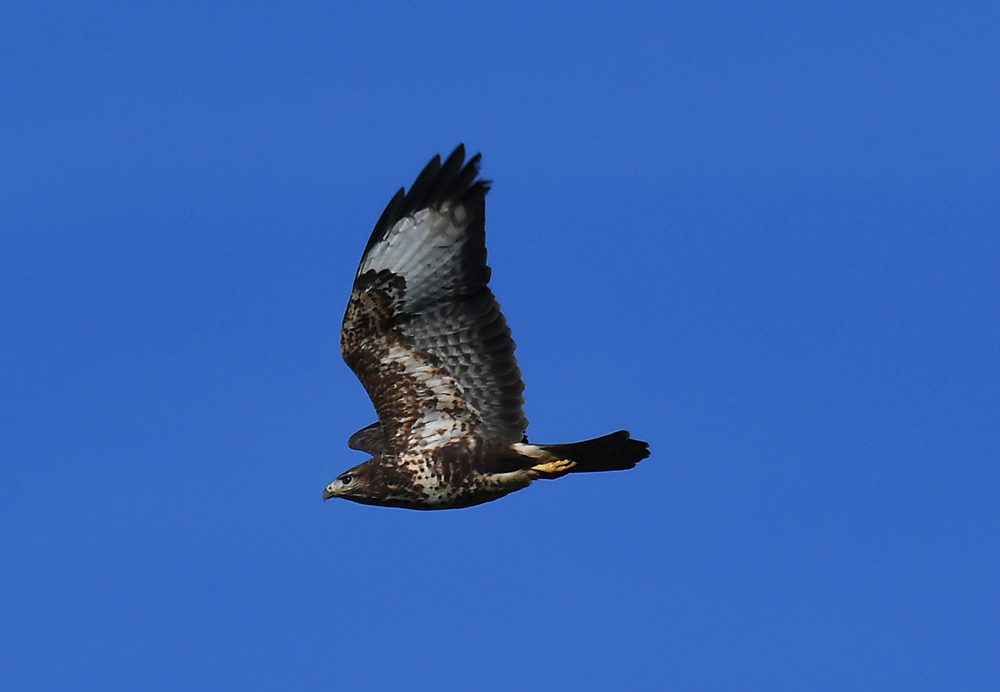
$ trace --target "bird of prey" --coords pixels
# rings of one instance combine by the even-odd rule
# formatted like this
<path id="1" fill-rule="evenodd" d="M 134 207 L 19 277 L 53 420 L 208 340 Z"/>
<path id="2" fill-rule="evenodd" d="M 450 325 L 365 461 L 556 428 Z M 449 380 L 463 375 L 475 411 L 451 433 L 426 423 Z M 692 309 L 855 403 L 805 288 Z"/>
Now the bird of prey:
<path id="1" fill-rule="evenodd" d="M 571 473 L 630 469 L 649 455 L 648 443 L 632 439 L 626 430 L 585 441 L 567 444 L 529 444 L 525 433 L 528 423 L 523 412 L 523 385 L 510 330 L 488 283 L 490 275 L 485 244 L 485 199 L 490 182 L 479 178 L 480 154 L 466 162 L 462 144 L 443 162 L 435 155 L 407 192 L 400 189 L 382 213 L 365 247 L 344 317 L 340 351 L 372 400 L 379 420 L 353 434 L 347 443 L 351 448 L 371 454 L 371 458 L 339 475 L 323 492 L 324 499 L 342 498 L 365 504 L 425 510 L 460 508 L 491 501 L 530 485 L 536 478 L 553 479 Z"/>

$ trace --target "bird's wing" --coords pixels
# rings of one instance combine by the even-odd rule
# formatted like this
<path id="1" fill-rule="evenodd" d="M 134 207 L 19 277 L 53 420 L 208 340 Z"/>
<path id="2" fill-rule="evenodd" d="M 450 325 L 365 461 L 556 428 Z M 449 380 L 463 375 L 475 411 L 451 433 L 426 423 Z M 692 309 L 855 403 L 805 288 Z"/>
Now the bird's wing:
<path id="1" fill-rule="evenodd" d="M 385 440 L 380 423 L 376 422 L 369 425 L 355 432 L 348 440 L 348 446 L 352 449 L 366 452 L 374 456 L 380 455 L 385 452 L 386 446 Z"/>
<path id="2" fill-rule="evenodd" d="M 485 197 L 490 185 L 478 178 L 480 155 L 464 163 L 465 149 L 460 145 L 442 165 L 439 156 L 430 161 L 407 194 L 401 189 L 390 202 L 375 227 L 364 252 L 343 323 L 340 347 L 344 358 L 364 386 L 376 409 L 388 452 L 435 448 L 470 433 L 511 442 L 520 441 L 528 424 L 523 412 L 523 387 L 509 328 L 488 285 L 490 276 L 485 247 Z"/>

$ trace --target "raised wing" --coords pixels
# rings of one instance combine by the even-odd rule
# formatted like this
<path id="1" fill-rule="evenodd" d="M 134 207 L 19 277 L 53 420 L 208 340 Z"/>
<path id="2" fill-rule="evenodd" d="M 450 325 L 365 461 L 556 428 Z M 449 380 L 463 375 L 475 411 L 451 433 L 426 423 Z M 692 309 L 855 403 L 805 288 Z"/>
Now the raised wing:
<path id="1" fill-rule="evenodd" d="M 343 357 L 364 386 L 375 407 L 388 451 L 434 448 L 470 433 L 512 442 L 520 441 L 528 424 L 523 412 L 523 388 L 510 331 L 488 284 L 491 269 L 486 265 L 485 230 L 485 198 L 489 183 L 478 179 L 480 155 L 473 156 L 464 166 L 465 150 L 461 144 L 442 165 L 438 156 L 430 161 L 406 195 L 402 188 L 390 202 L 375 227 L 363 255 L 343 323 L 341 345 Z"/>

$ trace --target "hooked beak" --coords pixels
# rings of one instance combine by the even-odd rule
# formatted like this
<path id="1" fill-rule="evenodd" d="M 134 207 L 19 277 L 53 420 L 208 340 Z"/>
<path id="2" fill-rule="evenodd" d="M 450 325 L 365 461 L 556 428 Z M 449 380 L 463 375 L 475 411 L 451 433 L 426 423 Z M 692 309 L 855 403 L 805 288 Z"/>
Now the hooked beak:
<path id="1" fill-rule="evenodd" d="M 339 490 L 332 490 L 332 484 L 326 487 L 323 492 L 323 500 L 325 501 L 335 497 L 339 494 Z"/>

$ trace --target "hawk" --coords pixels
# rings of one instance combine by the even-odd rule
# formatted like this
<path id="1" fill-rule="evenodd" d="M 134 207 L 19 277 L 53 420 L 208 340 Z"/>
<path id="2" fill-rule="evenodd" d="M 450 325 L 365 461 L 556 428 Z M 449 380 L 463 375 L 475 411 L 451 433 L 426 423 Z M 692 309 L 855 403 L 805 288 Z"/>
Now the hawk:
<path id="1" fill-rule="evenodd" d="M 361 382 L 373 404 L 379 420 L 353 434 L 347 443 L 351 448 L 368 453 L 372 457 L 338 476 L 323 492 L 324 499 L 342 498 L 365 504 L 425 510 L 460 508 L 491 501 L 530 485 L 536 478 L 553 479 L 572 473 L 631 469 L 649 454 L 647 442 L 632 439 L 626 430 L 585 441 L 567 444 L 530 444 L 525 434 L 528 423 L 523 412 L 523 385 L 510 329 L 488 284 L 490 277 L 485 244 L 485 199 L 490 183 L 479 178 L 480 154 L 467 161 L 461 144 L 442 165 L 439 155 L 432 158 L 407 193 L 401 188 L 383 211 L 365 247 L 344 318 L 341 336 L 341 355 Z"/>

